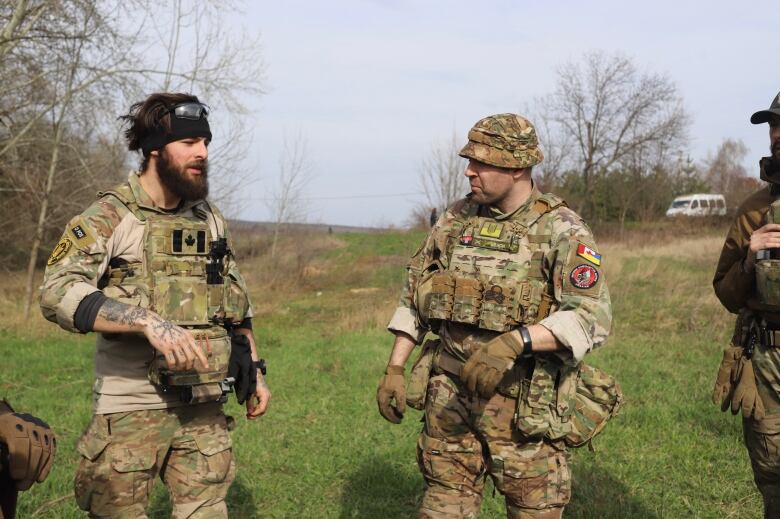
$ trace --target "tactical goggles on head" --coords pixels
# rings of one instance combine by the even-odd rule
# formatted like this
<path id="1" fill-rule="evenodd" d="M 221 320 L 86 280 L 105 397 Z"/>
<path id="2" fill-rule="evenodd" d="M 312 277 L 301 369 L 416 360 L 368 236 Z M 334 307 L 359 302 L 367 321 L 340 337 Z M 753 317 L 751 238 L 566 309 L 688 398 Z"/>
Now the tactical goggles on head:
<path id="1" fill-rule="evenodd" d="M 209 111 L 208 106 L 202 103 L 189 102 L 176 105 L 167 109 L 163 114 L 164 115 L 168 113 L 173 113 L 176 118 L 194 120 L 207 119 Z"/>
<path id="2" fill-rule="evenodd" d="M 212 138 L 208 121 L 208 106 L 198 102 L 186 102 L 169 107 L 161 114 L 160 119 L 169 113 L 173 115 L 170 119 L 170 132 L 166 132 L 159 127 L 141 140 L 141 147 L 144 155 L 148 156 L 151 151 L 162 149 L 168 143 L 189 138 L 205 137 L 209 142 Z"/>

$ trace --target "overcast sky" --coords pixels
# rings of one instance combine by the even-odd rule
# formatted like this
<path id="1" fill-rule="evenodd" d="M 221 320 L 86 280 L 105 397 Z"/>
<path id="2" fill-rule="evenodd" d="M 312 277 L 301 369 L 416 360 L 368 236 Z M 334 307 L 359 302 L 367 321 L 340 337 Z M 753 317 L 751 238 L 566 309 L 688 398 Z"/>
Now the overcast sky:
<path id="1" fill-rule="evenodd" d="M 619 51 L 634 59 L 640 70 L 663 73 L 675 81 L 691 116 L 690 153 L 695 160 L 703 159 L 724 137 L 741 138 L 751 151 L 745 165 L 754 173 L 758 159 L 768 151 L 768 128 L 749 124 L 749 115 L 768 106 L 780 88 L 780 75 L 776 63 L 780 48 L 777 1 L 695 3 L 678 1 L 629 2 L 621 1 L 586 2 L 354 0 L 319 1 L 251 1 L 246 12 L 233 23 L 261 34 L 267 73 L 266 95 L 249 103 L 255 109 L 254 146 L 249 160 L 257 179 L 247 196 L 253 198 L 240 216 L 250 220 L 268 220 L 270 213 L 260 198 L 267 197 L 278 171 L 279 152 L 285 134 L 305 134 L 315 177 L 307 187 L 309 221 L 358 225 L 402 225 L 423 195 L 390 196 L 418 192 L 420 163 L 433 146 L 448 139 L 454 131 L 464 143 L 469 126 L 487 114 L 518 111 L 554 88 L 556 66 L 592 50 Z"/>

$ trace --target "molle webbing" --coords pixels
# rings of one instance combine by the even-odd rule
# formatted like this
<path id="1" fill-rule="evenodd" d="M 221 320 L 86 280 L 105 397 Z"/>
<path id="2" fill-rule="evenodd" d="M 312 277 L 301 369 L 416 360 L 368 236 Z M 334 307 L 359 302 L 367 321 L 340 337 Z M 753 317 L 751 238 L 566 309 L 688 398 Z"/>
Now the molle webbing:
<path id="1" fill-rule="evenodd" d="M 548 316 L 553 306 L 553 298 L 544 291 L 541 284 L 528 281 L 517 281 L 511 278 L 490 279 L 486 280 L 454 272 L 447 271 L 434 274 L 431 280 L 431 287 L 425 312 L 428 319 L 435 319 L 475 325 L 483 329 L 506 332 L 521 324 L 533 324 Z"/>
<path id="2" fill-rule="evenodd" d="M 453 253 L 466 227 L 472 227 L 477 217 L 479 206 L 468 201 L 459 209 L 448 233 L 444 257 L 438 259 L 444 269 L 433 274 L 430 280 L 430 293 L 424 298 L 423 315 L 429 319 L 450 321 L 478 326 L 483 329 L 506 332 L 521 324 L 533 324 L 549 315 L 553 307 L 554 301 L 543 273 L 544 251 L 538 247 L 551 241 L 551 235 L 543 232 L 549 227 L 552 210 L 566 204 L 563 200 L 553 195 L 547 194 L 541 196 L 519 217 L 503 221 L 511 229 L 514 245 L 503 250 L 515 251 L 519 240 L 525 237 L 533 250 L 525 279 L 512 278 L 511 273 L 494 276 L 489 276 L 474 272 L 451 270 Z M 535 226 L 543 233 L 528 234 L 529 229 Z"/>

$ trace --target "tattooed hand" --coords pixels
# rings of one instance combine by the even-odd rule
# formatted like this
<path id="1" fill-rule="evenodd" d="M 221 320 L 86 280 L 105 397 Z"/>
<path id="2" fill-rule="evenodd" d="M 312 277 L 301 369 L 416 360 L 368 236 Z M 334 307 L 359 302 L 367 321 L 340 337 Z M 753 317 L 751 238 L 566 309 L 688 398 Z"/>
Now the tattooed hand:
<path id="1" fill-rule="evenodd" d="M 153 347 L 163 355 L 169 368 L 173 370 L 191 370 L 198 359 L 204 368 L 209 368 L 206 356 L 190 331 L 163 319 L 155 313 L 143 308 L 126 304 L 110 299 L 106 299 L 98 312 L 93 329 L 100 332 L 118 333 L 139 332 L 143 333 Z M 201 341 L 206 351 L 211 352 L 211 347 L 207 337 Z"/>
<path id="2" fill-rule="evenodd" d="M 205 369 L 209 367 L 208 362 L 203 352 L 196 342 L 195 337 L 187 330 L 161 318 L 157 314 L 151 314 L 144 329 L 144 334 L 154 348 L 164 355 L 168 368 L 172 370 L 192 370 L 197 358 Z M 208 349 L 211 350 L 207 337 L 204 342 Z"/>

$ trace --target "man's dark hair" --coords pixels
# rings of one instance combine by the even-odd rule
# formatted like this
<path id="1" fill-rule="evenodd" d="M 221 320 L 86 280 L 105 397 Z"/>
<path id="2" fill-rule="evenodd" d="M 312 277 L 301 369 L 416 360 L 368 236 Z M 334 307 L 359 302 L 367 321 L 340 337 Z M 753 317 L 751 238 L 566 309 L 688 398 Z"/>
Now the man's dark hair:
<path id="1" fill-rule="evenodd" d="M 146 100 L 135 103 L 130 107 L 129 113 L 118 117 L 126 126 L 124 133 L 130 151 L 142 151 L 143 157 L 140 167 L 140 171 L 146 171 L 149 161 L 149 153 L 143 153 L 141 143 L 144 138 L 156 131 L 162 130 L 165 134 L 171 132 L 171 114 L 165 112 L 170 108 L 178 104 L 191 102 L 199 103 L 197 96 L 184 93 L 153 93 Z"/>

